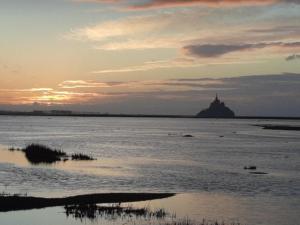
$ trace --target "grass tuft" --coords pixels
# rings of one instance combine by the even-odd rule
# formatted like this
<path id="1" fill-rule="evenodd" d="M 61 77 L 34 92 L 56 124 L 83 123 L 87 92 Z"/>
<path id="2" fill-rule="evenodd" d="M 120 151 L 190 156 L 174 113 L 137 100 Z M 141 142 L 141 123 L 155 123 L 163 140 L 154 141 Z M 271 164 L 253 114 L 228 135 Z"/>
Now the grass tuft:
<path id="1" fill-rule="evenodd" d="M 81 219 L 79 220 L 87 219 L 94 220 L 98 218 L 112 219 L 119 218 L 132 218 L 132 217 L 148 219 L 154 218 L 155 219 L 164 219 L 167 215 L 164 209 L 161 209 L 153 211 L 147 208 L 134 208 L 130 206 L 126 206 L 124 207 L 120 204 L 104 205 L 90 204 L 85 205 L 68 205 L 64 206 L 67 217 L 71 216 L 76 219 Z"/>
<path id="2" fill-rule="evenodd" d="M 67 154 L 64 152 L 60 150 L 52 149 L 44 145 L 38 144 L 30 144 L 23 150 L 28 161 L 34 164 L 45 163 L 53 163 L 59 161 L 63 160 L 62 159 L 67 157 Z"/>
<path id="3" fill-rule="evenodd" d="M 71 155 L 72 160 L 96 160 L 96 159 L 90 156 L 80 153 L 76 153 Z"/>
<path id="4" fill-rule="evenodd" d="M 12 147 L 8 149 L 8 150 L 12 152 L 17 151 L 21 151 L 25 153 L 25 156 L 30 163 L 35 164 L 42 164 L 40 163 L 49 164 L 54 163 L 60 161 L 66 161 L 70 158 L 73 160 L 97 160 L 91 156 L 86 155 L 82 153 L 76 153 L 71 155 L 67 155 L 64 151 L 55 149 L 51 149 L 51 148 L 41 144 L 33 144 L 35 143 L 28 145 L 25 149 L 21 149 Z"/>

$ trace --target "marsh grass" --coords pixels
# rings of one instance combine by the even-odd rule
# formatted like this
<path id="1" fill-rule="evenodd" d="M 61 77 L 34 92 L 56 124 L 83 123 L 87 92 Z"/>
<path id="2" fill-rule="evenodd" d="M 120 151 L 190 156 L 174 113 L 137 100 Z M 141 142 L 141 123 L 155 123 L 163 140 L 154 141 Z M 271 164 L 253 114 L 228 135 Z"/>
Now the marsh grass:
<path id="1" fill-rule="evenodd" d="M 11 147 L 12 148 L 7 149 L 12 152 L 17 151 L 23 151 L 23 149 Z"/>
<path id="2" fill-rule="evenodd" d="M 121 206 L 121 204 L 103 205 L 91 204 L 86 205 L 67 205 L 64 207 L 66 216 L 68 217 L 71 216 L 82 221 L 86 219 L 96 222 L 99 219 L 114 220 L 119 219 L 123 220 L 126 219 L 144 219 L 145 221 L 149 221 L 149 224 L 164 225 L 242 225 L 236 222 L 230 223 L 206 220 L 204 218 L 201 222 L 193 221 L 187 217 L 183 219 L 176 219 L 176 214 L 171 214 L 165 211 L 165 209 L 159 209 L 153 211 L 146 207 L 142 208 L 134 208 L 131 206 Z M 134 224 L 138 224 L 133 220 Z M 146 225 L 148 223 L 141 223 Z"/>
<path id="3" fill-rule="evenodd" d="M 161 224 L 161 223 L 158 225 L 241 225 L 241 224 L 237 222 L 238 223 L 232 222 L 234 223 L 228 223 L 215 221 L 211 221 L 204 219 L 200 222 L 198 222 L 188 219 L 190 218 L 184 218 L 186 219 L 174 220 L 176 221 L 166 222 Z"/>
<path id="4" fill-rule="evenodd" d="M 90 156 L 80 153 L 75 153 L 77 154 L 72 154 L 71 157 L 72 160 L 88 160 L 86 161 L 91 160 L 96 160 L 96 159 Z"/>
<path id="5" fill-rule="evenodd" d="M 52 149 L 44 145 L 36 144 L 30 144 L 23 150 L 28 161 L 34 164 L 45 163 L 53 163 L 59 161 L 60 161 L 65 158 L 67 158 L 67 154 L 61 150 Z"/>
<path id="6" fill-rule="evenodd" d="M 65 161 L 69 160 L 69 159 L 78 161 L 81 160 L 97 160 L 91 156 L 81 153 L 76 153 L 71 155 L 67 155 L 67 153 L 61 150 L 53 149 L 47 146 L 40 144 L 34 144 L 34 143 L 27 146 L 23 149 L 17 148 L 12 147 L 7 150 L 12 151 L 10 152 L 19 151 L 24 152 L 25 156 L 30 163 L 33 164 L 50 164 L 61 161 Z"/>
<path id="7" fill-rule="evenodd" d="M 82 220 L 84 219 L 95 220 L 101 218 L 112 220 L 118 219 L 123 219 L 135 217 L 135 218 L 152 219 L 163 219 L 169 214 L 163 209 L 159 209 L 153 211 L 146 207 L 142 208 L 135 208 L 131 206 L 121 206 L 121 204 L 103 205 L 91 204 L 86 205 L 68 205 L 64 207 L 65 211 L 67 217 L 72 216 L 73 218 Z"/>

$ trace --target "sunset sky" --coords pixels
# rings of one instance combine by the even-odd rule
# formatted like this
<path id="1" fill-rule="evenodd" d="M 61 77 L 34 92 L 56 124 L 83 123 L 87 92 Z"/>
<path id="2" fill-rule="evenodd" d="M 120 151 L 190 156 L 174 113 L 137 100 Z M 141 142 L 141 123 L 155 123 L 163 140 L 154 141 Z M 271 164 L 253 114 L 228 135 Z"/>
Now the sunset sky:
<path id="1" fill-rule="evenodd" d="M 216 93 L 239 115 L 300 116 L 300 0 L 101 0 L 1 0 L 0 15 L 0 110 L 70 109 L 75 111 L 121 113 L 180 114 L 195 114 L 210 103 Z"/>

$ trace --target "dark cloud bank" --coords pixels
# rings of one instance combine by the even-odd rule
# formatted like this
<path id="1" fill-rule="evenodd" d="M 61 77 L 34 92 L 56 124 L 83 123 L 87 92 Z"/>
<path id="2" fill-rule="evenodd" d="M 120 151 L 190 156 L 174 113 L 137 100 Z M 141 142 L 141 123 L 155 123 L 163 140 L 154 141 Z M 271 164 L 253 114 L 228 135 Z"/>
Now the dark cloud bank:
<path id="1" fill-rule="evenodd" d="M 300 46 L 300 42 L 260 42 L 262 43 L 247 44 L 249 43 L 243 44 L 202 44 L 188 45 L 182 48 L 187 55 L 191 55 L 197 57 L 219 57 L 223 55 L 228 54 L 233 52 L 248 51 L 256 49 L 260 49 L 269 47 L 288 48 L 299 48 Z"/>

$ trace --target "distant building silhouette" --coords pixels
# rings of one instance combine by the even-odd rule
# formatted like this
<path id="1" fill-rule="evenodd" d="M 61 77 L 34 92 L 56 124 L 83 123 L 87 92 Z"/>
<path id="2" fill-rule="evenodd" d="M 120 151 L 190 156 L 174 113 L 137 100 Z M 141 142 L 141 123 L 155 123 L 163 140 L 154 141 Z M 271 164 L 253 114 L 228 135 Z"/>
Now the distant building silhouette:
<path id="1" fill-rule="evenodd" d="M 72 113 L 72 111 L 64 110 L 51 110 L 50 113 L 54 115 L 71 115 Z"/>
<path id="2" fill-rule="evenodd" d="M 216 95 L 216 97 L 214 101 L 210 104 L 209 108 L 203 110 L 196 115 L 197 117 L 208 118 L 231 118 L 235 117 L 235 113 L 229 108 L 226 105 L 225 107 L 225 103 L 220 101 L 218 97 L 218 95 Z"/>

